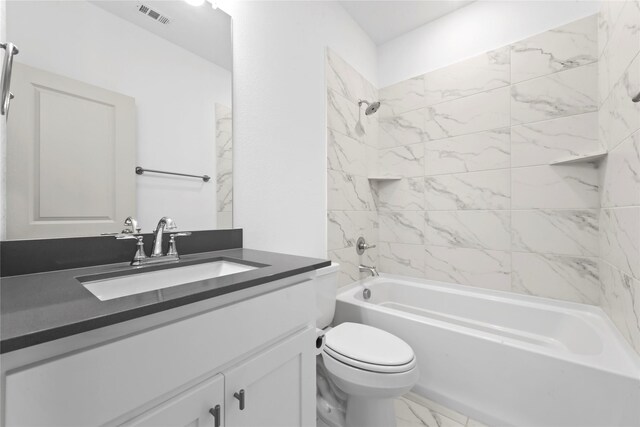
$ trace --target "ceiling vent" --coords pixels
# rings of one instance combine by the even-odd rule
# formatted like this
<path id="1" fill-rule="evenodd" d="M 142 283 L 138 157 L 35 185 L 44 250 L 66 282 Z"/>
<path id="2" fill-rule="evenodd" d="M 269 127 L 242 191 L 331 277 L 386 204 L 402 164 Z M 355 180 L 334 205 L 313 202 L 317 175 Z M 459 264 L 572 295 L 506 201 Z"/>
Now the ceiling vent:
<path id="1" fill-rule="evenodd" d="M 137 5 L 138 11 L 155 20 L 156 21 L 166 25 L 170 23 L 170 19 L 165 15 L 156 10 L 155 10 L 150 7 L 142 4 Z"/>

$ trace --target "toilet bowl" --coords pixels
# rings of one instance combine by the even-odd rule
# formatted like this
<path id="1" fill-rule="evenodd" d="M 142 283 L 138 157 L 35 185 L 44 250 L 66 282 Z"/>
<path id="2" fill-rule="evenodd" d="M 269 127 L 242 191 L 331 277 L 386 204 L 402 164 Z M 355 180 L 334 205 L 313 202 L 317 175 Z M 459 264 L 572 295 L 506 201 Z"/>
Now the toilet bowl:
<path id="1" fill-rule="evenodd" d="M 322 393 L 318 392 L 318 425 L 327 425 L 333 427 L 342 427 L 340 421 L 344 420 L 345 427 L 395 427 L 394 399 L 409 391 L 418 380 L 419 374 L 416 358 L 412 349 L 407 343 L 390 333 L 370 326 L 356 323 L 342 323 L 328 330 L 324 335 L 324 346 L 321 355 L 325 370 L 330 380 L 346 398 L 346 414 L 342 417 L 338 416 L 340 411 L 331 407 L 338 399 L 329 402 L 321 397 Z M 321 329 L 329 326 L 334 316 L 336 300 L 338 265 L 334 263 L 330 266 L 316 271 L 315 283 L 316 291 L 316 326 Z"/>
<path id="2" fill-rule="evenodd" d="M 335 385 L 347 395 L 346 420 L 346 427 L 383 427 L 395 426 L 394 399 L 409 391 L 418 380 L 419 374 L 414 353 L 410 346 L 392 334 L 370 326 L 353 323 L 343 323 L 330 330 L 325 336 L 325 346 L 322 356 L 326 369 Z"/>

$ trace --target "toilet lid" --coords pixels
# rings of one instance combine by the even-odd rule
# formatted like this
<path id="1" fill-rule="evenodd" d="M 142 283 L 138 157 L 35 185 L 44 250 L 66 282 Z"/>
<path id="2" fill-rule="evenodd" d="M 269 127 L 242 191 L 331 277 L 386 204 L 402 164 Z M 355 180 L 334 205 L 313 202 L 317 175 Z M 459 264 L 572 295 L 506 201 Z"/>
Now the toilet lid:
<path id="1" fill-rule="evenodd" d="M 356 367 L 381 372 L 401 372 L 410 369 L 415 363 L 415 357 L 412 348 L 404 341 L 390 333 L 367 325 L 352 323 L 342 323 L 329 331 L 325 336 L 325 349 L 328 354 L 343 362 Z"/>

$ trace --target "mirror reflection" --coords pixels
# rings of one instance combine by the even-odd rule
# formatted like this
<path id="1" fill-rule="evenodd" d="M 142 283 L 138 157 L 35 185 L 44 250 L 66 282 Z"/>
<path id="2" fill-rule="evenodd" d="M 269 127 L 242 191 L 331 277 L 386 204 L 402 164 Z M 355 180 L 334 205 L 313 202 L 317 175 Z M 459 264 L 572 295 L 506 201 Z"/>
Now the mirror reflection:
<path id="1" fill-rule="evenodd" d="M 20 49 L 14 60 L 11 90 L 16 97 L 12 100 L 7 125 L 6 239 L 82 236 L 121 232 L 125 218 L 135 216 L 143 232 L 151 232 L 160 217 L 171 216 L 181 230 L 232 228 L 231 18 L 208 3 L 195 7 L 181 0 L 169 1 L 9 1 L 6 5 L 7 37 Z M 182 174 L 163 174 L 149 170 Z"/>

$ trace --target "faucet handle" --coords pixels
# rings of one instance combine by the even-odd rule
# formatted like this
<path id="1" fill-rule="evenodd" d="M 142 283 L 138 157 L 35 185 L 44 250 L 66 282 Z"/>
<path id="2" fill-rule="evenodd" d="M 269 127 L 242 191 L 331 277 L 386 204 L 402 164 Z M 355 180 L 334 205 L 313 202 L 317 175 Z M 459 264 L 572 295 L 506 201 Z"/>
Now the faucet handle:
<path id="1" fill-rule="evenodd" d="M 114 237 L 119 240 L 128 239 L 137 239 L 139 240 L 143 238 L 143 236 L 141 235 L 137 235 L 130 232 L 127 232 L 123 233 L 115 234 Z"/>
<path id="2" fill-rule="evenodd" d="M 139 229 L 138 222 L 134 217 L 130 216 L 125 219 L 124 224 L 126 226 L 130 227 L 123 230 L 122 233 L 128 233 L 133 234 L 142 232 L 140 227 Z"/>
<path id="3" fill-rule="evenodd" d="M 167 256 L 173 256 L 177 258 L 179 258 L 179 256 L 175 239 L 178 237 L 182 237 L 189 236 L 193 233 L 190 232 L 180 232 L 176 233 L 171 233 L 170 236 L 169 246 L 167 254 Z"/>
<path id="4" fill-rule="evenodd" d="M 143 261 L 143 260 L 147 258 L 146 254 L 144 250 L 144 236 L 142 235 L 127 233 L 122 233 L 124 234 L 119 234 L 114 237 L 119 240 L 128 239 L 137 239 L 136 248 L 136 252 L 132 261 L 130 265 L 140 265 Z"/>
<path id="5" fill-rule="evenodd" d="M 371 245 L 366 243 L 364 237 L 360 237 L 357 239 L 356 246 L 356 252 L 360 255 L 364 254 L 365 250 L 374 248 L 377 246 L 375 245 Z"/>
<path id="6" fill-rule="evenodd" d="M 183 237 L 192 235 L 192 232 L 188 231 L 190 232 L 182 232 L 172 233 L 171 232 L 170 237 Z"/>

